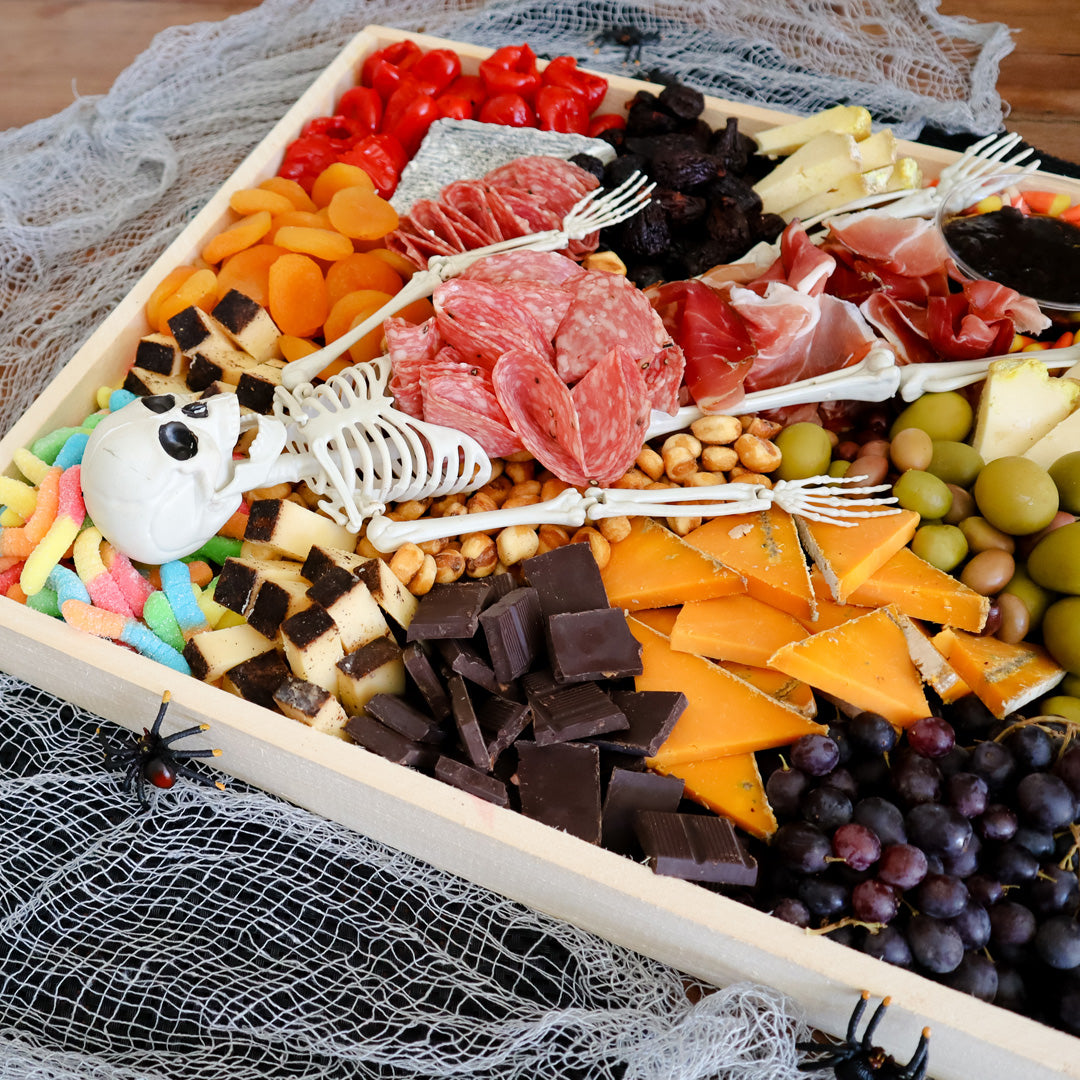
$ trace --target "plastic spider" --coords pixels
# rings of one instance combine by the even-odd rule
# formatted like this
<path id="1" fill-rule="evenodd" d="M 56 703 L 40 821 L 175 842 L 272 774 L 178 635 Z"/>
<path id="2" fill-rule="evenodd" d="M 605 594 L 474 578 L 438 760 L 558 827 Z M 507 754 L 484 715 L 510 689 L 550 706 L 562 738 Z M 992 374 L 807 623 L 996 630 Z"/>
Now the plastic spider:
<path id="1" fill-rule="evenodd" d="M 653 31 L 643 31 L 631 25 L 621 25 L 612 27 L 599 34 L 595 40 L 599 44 L 613 44 L 626 48 L 625 63 L 640 62 L 643 45 L 655 43 L 660 40 L 660 33 Z"/>
<path id="2" fill-rule="evenodd" d="M 891 998 L 884 998 L 873 1013 L 861 1038 L 857 1038 L 857 1030 L 865 1011 L 870 994 L 864 991 L 854 1009 L 850 1018 L 844 1042 L 829 1046 L 813 1042 L 797 1043 L 798 1050 L 818 1053 L 822 1055 L 816 1062 L 800 1064 L 799 1069 L 806 1072 L 832 1068 L 837 1080 L 924 1080 L 927 1074 L 930 1028 L 924 1028 L 913 1056 L 906 1065 L 899 1064 L 881 1048 L 872 1044 L 871 1040 L 890 1003 Z"/>
<path id="3" fill-rule="evenodd" d="M 187 768 L 182 762 L 192 759 L 220 756 L 221 751 L 216 749 L 188 750 L 172 750 L 173 743 L 210 729 L 208 724 L 197 725 L 164 737 L 160 733 L 161 725 L 171 699 L 170 693 L 165 691 L 154 724 L 120 751 L 109 747 L 99 729 L 98 734 L 102 740 L 106 767 L 111 770 L 124 770 L 123 789 L 129 792 L 134 785 L 140 805 L 145 809 L 149 806 L 146 789 L 147 782 L 159 788 L 166 789 L 173 787 L 179 777 L 183 776 L 202 784 L 224 790 L 224 785 Z"/>

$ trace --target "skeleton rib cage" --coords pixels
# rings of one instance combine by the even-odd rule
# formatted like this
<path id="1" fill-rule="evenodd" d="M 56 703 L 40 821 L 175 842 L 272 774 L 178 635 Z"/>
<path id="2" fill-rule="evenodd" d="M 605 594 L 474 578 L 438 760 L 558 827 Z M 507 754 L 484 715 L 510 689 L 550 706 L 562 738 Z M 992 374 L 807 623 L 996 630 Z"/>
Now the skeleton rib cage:
<path id="1" fill-rule="evenodd" d="M 386 387 L 391 373 L 388 357 L 381 357 L 367 363 L 351 366 L 318 386 L 304 383 L 291 392 L 279 386 L 274 397 L 274 416 L 287 426 L 287 449 L 303 459 L 303 478 L 315 493 L 321 496 L 320 508 L 336 522 L 358 532 L 366 518 L 383 512 L 389 503 L 459 494 L 483 485 L 491 476 L 491 462 L 478 443 L 468 435 L 419 420 L 396 409 Z"/>

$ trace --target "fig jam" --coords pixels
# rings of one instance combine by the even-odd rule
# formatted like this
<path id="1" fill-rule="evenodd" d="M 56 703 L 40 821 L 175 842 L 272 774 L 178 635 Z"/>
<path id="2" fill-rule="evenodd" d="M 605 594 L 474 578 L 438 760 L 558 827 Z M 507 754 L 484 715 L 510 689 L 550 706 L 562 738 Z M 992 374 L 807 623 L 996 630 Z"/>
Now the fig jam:
<path id="1" fill-rule="evenodd" d="M 1024 213 L 1015 208 L 1006 206 L 998 210 L 950 219 L 943 227 L 944 237 L 960 261 L 979 275 L 1012 288 L 1024 295 L 1053 304 L 1070 306 L 1080 304 L 1080 228 L 1059 218 Z"/>

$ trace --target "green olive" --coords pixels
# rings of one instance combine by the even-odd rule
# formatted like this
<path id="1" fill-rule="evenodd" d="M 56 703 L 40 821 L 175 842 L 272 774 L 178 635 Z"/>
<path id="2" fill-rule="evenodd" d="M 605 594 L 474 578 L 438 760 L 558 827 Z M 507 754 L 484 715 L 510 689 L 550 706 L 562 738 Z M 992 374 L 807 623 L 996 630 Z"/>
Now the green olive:
<path id="1" fill-rule="evenodd" d="M 969 433 L 973 417 L 973 409 L 965 396 L 953 391 L 925 394 L 905 408 L 894 422 L 890 431 L 890 438 L 894 439 L 899 431 L 912 427 L 920 428 L 936 440 L 963 440 Z"/>
<path id="2" fill-rule="evenodd" d="M 1034 581 L 1046 588 L 1073 595 L 1080 595 L 1080 520 L 1052 530 L 1042 537 L 1028 556 L 1027 570 Z"/>
<path id="3" fill-rule="evenodd" d="M 985 464 L 974 484 L 973 493 L 981 515 L 997 528 L 1013 535 L 1026 535 L 1037 532 L 1051 523 L 1058 510 L 1058 495 L 1056 487 L 1046 471 L 1029 459 L 1018 456 L 1004 456 Z"/>
<path id="4" fill-rule="evenodd" d="M 924 525 L 917 529 L 910 545 L 912 551 L 925 561 L 939 569 L 947 572 L 951 571 L 963 561 L 968 551 L 967 543 L 960 529 L 951 525 Z"/>
<path id="5" fill-rule="evenodd" d="M 952 502 L 952 494 L 945 482 L 926 471 L 915 469 L 910 469 L 903 473 L 894 485 L 893 492 L 902 508 L 918 512 L 923 519 L 940 519 L 950 510 Z"/>
<path id="6" fill-rule="evenodd" d="M 1049 716 L 1057 716 L 1076 723 L 1080 723 L 1080 698 L 1067 695 L 1055 695 L 1044 700 L 1040 705 L 1042 713 Z"/>
<path id="7" fill-rule="evenodd" d="M 1015 551 L 1015 542 L 1012 537 L 993 526 L 983 518 L 978 516 L 972 516 L 964 519 L 959 524 L 972 550 L 977 552 L 993 549 L 1003 550 L 1011 554 Z"/>
<path id="8" fill-rule="evenodd" d="M 1080 675 L 1080 596 L 1068 596 L 1055 602 L 1048 607 L 1042 621 L 1042 630 L 1044 645 L 1056 662 L 1070 673 Z"/>
<path id="9" fill-rule="evenodd" d="M 782 454 L 782 460 L 774 475 L 777 479 L 786 480 L 803 479 L 824 474 L 829 470 L 832 454 L 832 445 L 828 434 L 820 425 L 808 422 L 799 422 L 786 427 L 775 436 L 774 443 Z"/>
<path id="10" fill-rule="evenodd" d="M 835 460 L 829 465 L 828 474 L 831 477 L 842 477 L 846 475 L 850 467 L 851 463 L 844 460 Z"/>
<path id="11" fill-rule="evenodd" d="M 983 459 L 973 447 L 966 443 L 953 440 L 935 440 L 932 445 L 932 457 L 925 469 L 946 482 L 967 488 L 973 484 L 984 465 Z"/>
<path id="12" fill-rule="evenodd" d="M 1080 514 L 1080 449 L 1066 454 L 1055 461 L 1050 467 L 1048 472 L 1058 489 L 1061 509 L 1074 514 Z"/>
<path id="13" fill-rule="evenodd" d="M 920 428 L 911 427 L 900 430 L 889 446 L 888 453 L 895 468 L 902 472 L 908 469 L 927 470 L 933 455 L 933 442 L 928 434 Z"/>
<path id="14" fill-rule="evenodd" d="M 1036 628 L 1040 625 L 1046 611 L 1055 598 L 1055 594 L 1034 582 L 1024 568 L 1018 566 L 1011 580 L 1002 591 L 1003 594 L 1015 595 L 1023 601 L 1029 612 L 1031 626 Z"/>
<path id="15" fill-rule="evenodd" d="M 1080 675 L 1067 674 L 1057 688 L 1062 694 L 1080 698 Z"/>

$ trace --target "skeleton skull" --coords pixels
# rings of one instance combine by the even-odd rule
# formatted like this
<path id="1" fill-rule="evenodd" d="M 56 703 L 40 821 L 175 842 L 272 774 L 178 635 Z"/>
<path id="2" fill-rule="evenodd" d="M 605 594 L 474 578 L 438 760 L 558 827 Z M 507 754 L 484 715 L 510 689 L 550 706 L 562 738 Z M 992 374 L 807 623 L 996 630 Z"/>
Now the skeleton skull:
<path id="1" fill-rule="evenodd" d="M 204 399 L 184 399 L 170 394 L 139 398 L 102 420 L 92 432 L 83 456 L 81 475 L 86 511 L 105 537 L 119 550 L 137 561 L 159 564 L 193 553 L 218 531 L 240 505 L 242 492 L 265 482 L 281 452 L 285 438 L 283 425 L 263 417 L 242 421 L 236 395 L 227 392 Z M 233 450 L 241 431 L 256 423 L 260 429 L 248 459 L 234 463 Z"/>

